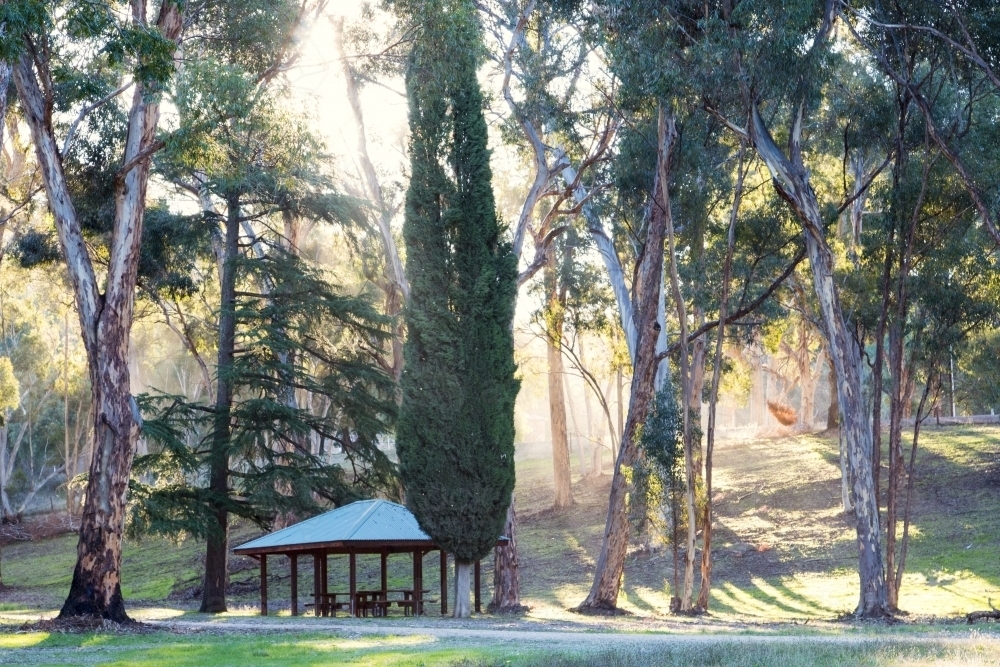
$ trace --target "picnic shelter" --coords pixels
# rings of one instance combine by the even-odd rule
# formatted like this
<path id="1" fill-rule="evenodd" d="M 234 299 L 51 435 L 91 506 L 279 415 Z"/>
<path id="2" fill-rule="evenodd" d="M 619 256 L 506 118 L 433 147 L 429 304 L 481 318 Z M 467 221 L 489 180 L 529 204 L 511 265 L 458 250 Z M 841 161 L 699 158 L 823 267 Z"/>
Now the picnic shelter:
<path id="1" fill-rule="evenodd" d="M 423 589 L 423 558 L 428 552 L 440 551 L 441 615 L 447 614 L 447 555 L 420 527 L 414 515 L 404 506 L 380 498 L 351 503 L 258 538 L 233 549 L 235 554 L 248 556 L 259 560 L 261 581 L 261 616 L 268 613 L 267 570 L 268 556 L 284 556 L 291 560 L 291 615 L 298 615 L 298 566 L 300 557 L 311 557 L 314 576 L 313 606 L 316 616 L 335 615 L 339 609 L 356 616 L 385 616 L 394 604 L 406 614 L 423 615 L 426 605 L 439 601 L 427 598 L 428 590 Z M 377 590 L 357 590 L 356 555 L 377 554 L 381 556 L 381 587 Z M 393 554 L 411 554 L 413 566 L 412 589 L 388 589 L 387 559 Z M 330 555 L 346 555 L 349 562 L 348 590 L 330 592 L 328 577 L 328 563 Z M 474 600 L 476 612 L 481 611 L 481 583 L 480 562 L 474 563 Z M 506 543 L 506 538 L 500 537 L 498 544 Z"/>

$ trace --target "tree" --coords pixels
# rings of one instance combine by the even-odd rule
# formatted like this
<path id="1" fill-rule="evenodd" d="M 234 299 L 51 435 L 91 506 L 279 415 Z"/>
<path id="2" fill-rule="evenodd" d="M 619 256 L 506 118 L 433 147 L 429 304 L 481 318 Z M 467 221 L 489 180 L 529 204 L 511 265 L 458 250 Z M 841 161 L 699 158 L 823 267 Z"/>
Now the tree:
<path id="1" fill-rule="evenodd" d="M 211 613 L 225 612 L 228 577 L 228 530 L 231 513 L 265 527 L 318 511 L 324 503 L 340 504 L 378 491 L 391 493 L 396 480 L 392 464 L 376 446 L 376 438 L 387 430 L 395 413 L 393 379 L 379 369 L 372 347 L 387 343 L 386 320 L 375 313 L 366 294 L 354 295 L 331 283 L 327 274 L 299 255 L 298 221 L 350 223 L 359 215 L 355 203 L 334 190 L 321 147 L 306 128 L 305 120 L 282 104 L 285 88 L 258 73 L 208 56 L 187 66 L 177 85 L 178 128 L 170 137 L 170 148 L 157 164 L 161 174 L 198 198 L 205 210 L 199 233 L 188 235 L 192 265 L 218 247 L 219 299 L 214 316 L 217 336 L 216 389 L 212 406 L 160 398 L 153 432 L 162 448 L 136 465 L 154 478 L 150 484 L 135 483 L 136 499 L 131 512 L 133 532 L 187 533 L 206 538 L 206 568 L 201 611 Z M 152 299 L 159 302 L 177 287 L 145 285 Z M 352 473 L 330 459 L 333 448 L 339 448 L 353 467 Z M 193 355 L 201 355 L 190 336 L 179 337 Z M 172 266 L 186 267 L 185 257 L 173 257 Z"/>
<path id="2" fill-rule="evenodd" d="M 26 122 L 30 128 L 48 199 L 73 286 L 87 357 L 94 404 L 94 453 L 82 517 L 76 565 L 70 591 L 59 617 L 93 616 L 121 622 L 128 621 L 120 589 L 121 548 L 126 487 L 141 420 L 130 390 L 128 360 L 129 340 L 150 158 L 159 147 L 155 137 L 159 116 L 159 92 L 173 72 L 173 56 L 183 25 L 183 5 L 173 0 L 163 1 L 153 22 L 147 22 L 147 1 L 133 0 L 127 13 L 119 13 L 102 4 L 70 2 L 58 12 L 36 3 L 4 3 L 4 21 L 10 30 L 4 37 L 0 55 L 12 65 L 13 77 Z M 73 75 L 75 67 L 60 67 L 59 58 L 69 55 L 60 48 L 62 40 L 53 31 L 56 27 L 84 40 L 115 71 L 131 70 L 133 93 L 114 191 L 114 219 L 104 289 L 99 284 L 98 272 L 88 252 L 64 170 L 62 155 L 51 118 L 59 75 Z M 79 53 L 85 50 L 82 44 L 68 52 Z"/>
<path id="3" fill-rule="evenodd" d="M 634 287 L 635 294 L 632 325 L 636 333 L 630 403 L 622 441 L 617 457 L 610 495 L 604 537 L 592 587 L 587 597 L 577 609 L 582 612 L 603 613 L 616 608 L 629 540 L 627 503 L 628 487 L 625 471 L 635 465 L 639 455 L 640 426 L 646 421 L 657 391 L 665 382 L 666 365 L 658 353 L 664 341 L 663 320 L 663 285 L 664 245 L 669 231 L 672 245 L 672 215 L 668 184 L 671 156 L 677 137 L 675 119 L 660 108 L 658 120 L 657 160 L 653 188 L 652 204 L 649 208 L 646 237 L 638 257 Z"/>
<path id="4" fill-rule="evenodd" d="M 424 529 L 443 549 L 455 555 L 455 617 L 470 615 L 469 565 L 491 551 L 501 533 L 514 484 L 514 402 L 520 383 L 515 377 L 511 324 L 517 285 L 516 257 L 497 217 L 492 190 L 483 102 L 476 75 L 482 52 L 477 17 L 470 3 L 451 0 L 435 0 L 421 4 L 422 26 L 409 59 L 406 81 L 410 105 L 411 173 L 404 226 L 410 294 L 397 447 L 407 503 Z"/>

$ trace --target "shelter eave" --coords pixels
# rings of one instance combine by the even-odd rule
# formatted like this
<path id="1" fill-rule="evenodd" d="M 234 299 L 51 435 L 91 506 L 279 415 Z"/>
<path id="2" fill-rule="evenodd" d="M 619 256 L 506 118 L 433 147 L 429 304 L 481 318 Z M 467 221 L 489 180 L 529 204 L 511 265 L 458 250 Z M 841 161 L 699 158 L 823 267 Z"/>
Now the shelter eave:
<path id="1" fill-rule="evenodd" d="M 233 549 L 234 554 L 251 556 L 265 554 L 283 554 L 321 552 L 329 554 L 344 554 L 353 552 L 357 554 L 369 553 L 374 554 L 380 553 L 384 550 L 391 552 L 409 552 L 419 548 L 436 551 L 439 547 L 429 540 L 397 540 L 393 541 L 379 540 L 377 541 L 343 541 L 265 546 L 245 548 L 239 547 Z"/>
<path id="2" fill-rule="evenodd" d="M 233 554 L 255 557 L 261 555 L 279 554 L 322 553 L 333 555 L 354 553 L 359 554 L 377 554 L 382 552 L 395 553 L 411 552 L 418 549 L 433 551 L 441 549 L 431 540 L 397 540 L 391 541 L 381 540 L 365 541 L 341 541 L 267 546 L 246 548 L 242 547 L 233 548 Z M 498 539 L 496 546 L 500 547 L 506 546 L 509 540 L 504 536 Z"/>

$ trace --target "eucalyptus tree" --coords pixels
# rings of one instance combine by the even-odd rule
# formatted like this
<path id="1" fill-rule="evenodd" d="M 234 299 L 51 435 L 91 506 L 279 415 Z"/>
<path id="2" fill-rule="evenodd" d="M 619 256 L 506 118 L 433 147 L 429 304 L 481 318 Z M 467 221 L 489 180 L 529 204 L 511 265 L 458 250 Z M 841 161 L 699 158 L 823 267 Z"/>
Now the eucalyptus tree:
<path id="1" fill-rule="evenodd" d="M 637 69 L 676 97 L 703 108 L 738 140 L 746 142 L 770 172 L 776 193 L 789 204 L 804 237 L 827 339 L 839 381 L 841 407 L 858 505 L 857 518 L 862 596 L 857 611 L 862 616 L 880 616 L 887 612 L 877 503 L 871 476 L 871 436 L 862 399 L 859 350 L 845 321 L 838 288 L 833 279 L 834 257 L 825 237 L 826 224 L 850 204 L 849 198 L 823 211 L 804 163 L 803 134 L 806 119 L 817 109 L 837 58 L 829 44 L 836 4 L 805 2 L 793 6 L 761 0 L 736 3 L 630 3 L 626 5 L 611 4 L 607 13 L 610 33 L 619 39 L 626 56 Z M 792 118 L 786 134 L 790 145 L 787 154 L 778 147 L 771 130 L 775 118 L 784 114 Z M 654 13 L 663 20 L 653 20 Z"/>
<path id="2" fill-rule="evenodd" d="M 972 140 L 968 129 L 978 122 L 975 109 L 989 107 L 1000 85 L 997 55 L 997 17 L 994 5 L 988 2 L 934 3 L 917 0 L 903 3 L 867 2 L 837 2 L 836 8 L 857 44 L 867 51 L 880 69 L 894 84 L 904 90 L 910 102 L 923 118 L 929 138 L 949 163 L 967 191 L 984 225 L 994 241 L 1000 242 L 996 205 L 987 194 L 995 188 L 1000 176 L 988 151 L 983 151 L 981 140 Z M 941 94 L 943 88 L 957 92 L 943 100 Z"/>
<path id="3" fill-rule="evenodd" d="M 379 44 L 383 49 L 380 58 L 370 58 L 365 62 L 352 62 L 347 53 L 345 43 L 345 20 L 343 16 L 332 16 L 331 20 L 334 29 L 333 42 L 334 55 L 339 59 L 345 84 L 345 89 L 357 135 L 356 154 L 364 196 L 369 201 L 378 234 L 380 252 L 366 258 L 366 264 L 378 257 L 381 261 L 381 276 L 370 275 L 370 279 L 383 291 L 385 313 L 397 321 L 391 348 L 390 366 L 397 382 L 402 374 L 404 333 L 401 314 L 408 296 L 409 287 L 392 225 L 394 213 L 399 211 L 399 204 L 393 200 L 392 193 L 380 177 L 369 153 L 367 128 L 360 96 L 360 86 L 366 74 L 373 76 L 399 73 L 394 51 L 402 49 L 398 44 Z M 367 30 L 363 36 L 365 44 L 375 41 L 377 37 Z"/>
<path id="4" fill-rule="evenodd" d="M 94 453 L 82 517 L 76 564 L 70 591 L 60 617 L 95 616 L 118 621 L 128 621 L 120 590 L 121 547 L 126 486 L 142 418 L 130 393 L 128 349 L 150 158 L 161 145 L 156 138 L 162 88 L 173 76 L 173 58 L 184 24 L 184 5 L 167 0 L 154 9 L 144 0 L 134 0 L 127 6 L 119 2 L 4 3 L 0 22 L 5 28 L 0 54 L 10 65 L 25 121 L 30 128 L 50 208 L 73 285 L 87 358 L 94 403 Z M 67 104 L 84 104 L 84 111 L 109 102 L 130 88 L 132 97 L 119 146 L 114 191 L 114 212 L 106 271 L 98 271 L 87 245 L 63 166 L 68 141 L 59 142 L 52 112 L 65 110 Z M 75 89 L 74 83 L 84 83 L 80 97 L 58 98 L 62 91 Z"/>
<path id="5" fill-rule="evenodd" d="M 854 483 L 860 562 L 861 595 L 857 611 L 860 616 L 875 617 L 888 613 L 878 512 L 871 471 L 872 442 L 861 391 L 860 353 L 845 319 L 834 274 L 834 256 L 824 234 L 827 223 L 839 213 L 835 204 L 832 216 L 822 209 L 805 163 L 806 121 L 819 106 L 836 57 L 829 43 L 836 13 L 832 0 L 824 5 L 810 2 L 795 4 L 753 0 L 737 3 L 671 3 L 654 9 L 667 18 L 663 22 L 650 21 L 654 6 L 631 4 L 620 13 L 642 28 L 631 34 L 636 54 L 648 54 L 647 67 L 675 85 L 687 99 L 696 100 L 738 139 L 746 141 L 770 172 L 776 193 L 788 203 L 803 232 L 828 343 L 839 382 L 839 398 Z M 791 118 L 785 133 L 789 143 L 787 153 L 779 148 L 772 131 L 779 117 Z M 661 36 L 659 44 L 639 47 L 642 37 Z"/>
<path id="6" fill-rule="evenodd" d="M 534 243 L 534 254 L 518 277 L 523 283 L 546 264 L 552 241 L 568 229 L 562 212 L 579 213 L 605 267 L 631 361 L 635 365 L 639 331 L 634 312 L 639 299 L 632 296 L 611 228 L 591 200 L 604 183 L 594 180 L 593 169 L 605 158 L 621 122 L 608 106 L 603 81 L 586 64 L 596 57 L 595 44 L 586 37 L 581 11 L 572 4 L 543 4 L 531 1 L 523 7 L 515 2 L 486 7 L 489 23 L 502 50 L 496 60 L 502 68 L 502 94 L 510 111 L 509 134 L 530 156 L 533 169 L 531 183 L 514 230 L 514 248 L 519 255 L 529 233 Z M 601 588 L 613 588 L 616 599 L 620 572 L 613 574 L 620 560 L 623 565 L 628 533 L 624 506 L 626 490 L 625 471 L 617 461 L 605 545 L 614 544 L 611 555 L 602 553 L 600 570 L 611 564 Z M 662 380 L 666 363 L 642 362 L 642 369 L 654 373 L 639 380 L 644 387 L 636 396 L 650 395 L 645 386 L 658 372 Z M 627 438 L 628 447 L 618 447 L 618 459 L 628 461 L 638 453 L 632 436 Z M 631 412 L 642 413 L 646 402 L 632 400 L 628 430 L 639 423 Z M 664 327 L 658 326 L 655 345 L 661 352 L 666 347 Z M 652 299 L 657 312 L 662 312 L 660 290 L 643 293 Z M 542 214 L 536 211 L 545 202 Z"/>

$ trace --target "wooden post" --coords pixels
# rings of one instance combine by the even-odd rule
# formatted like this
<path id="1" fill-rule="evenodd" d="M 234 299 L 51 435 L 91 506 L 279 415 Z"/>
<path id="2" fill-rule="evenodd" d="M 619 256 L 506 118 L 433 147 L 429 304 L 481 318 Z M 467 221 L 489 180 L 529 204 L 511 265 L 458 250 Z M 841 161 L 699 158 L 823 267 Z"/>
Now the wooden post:
<path id="1" fill-rule="evenodd" d="M 322 597 L 321 599 L 322 589 L 322 565 L 320 553 L 313 553 L 314 585 L 314 610 L 317 617 L 321 615 Z"/>
<path id="2" fill-rule="evenodd" d="M 290 554 L 291 568 L 291 597 L 290 610 L 291 616 L 298 616 L 298 577 L 297 554 Z"/>
<path id="3" fill-rule="evenodd" d="M 414 614 L 419 615 L 423 614 L 422 572 L 422 561 L 423 553 L 418 549 L 413 552 L 413 574 L 414 596 L 416 601 Z"/>
<path id="4" fill-rule="evenodd" d="M 382 599 L 385 600 L 387 595 L 387 558 L 388 554 L 386 549 L 383 549 L 381 553 L 381 585 Z"/>
<path id="5" fill-rule="evenodd" d="M 353 550 L 349 554 L 349 586 L 351 613 L 355 616 L 357 615 L 357 611 L 355 607 L 356 587 L 356 556 Z"/>
<path id="6" fill-rule="evenodd" d="M 325 552 L 322 554 L 321 569 L 321 592 L 324 596 L 328 594 L 328 562 L 329 554 Z"/>
<path id="7" fill-rule="evenodd" d="M 481 560 L 476 560 L 474 567 L 474 599 L 475 611 L 477 614 L 481 613 Z"/>
<path id="8" fill-rule="evenodd" d="M 261 616 L 267 616 L 268 611 L 267 606 L 267 558 L 266 554 L 261 554 L 260 559 L 261 585 Z"/>
<path id="9" fill-rule="evenodd" d="M 440 551 L 440 563 L 441 601 L 441 615 L 443 616 L 447 615 L 447 554 L 442 548 Z"/>

